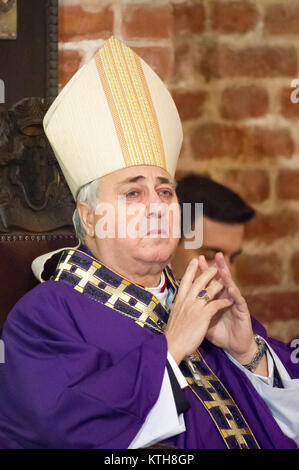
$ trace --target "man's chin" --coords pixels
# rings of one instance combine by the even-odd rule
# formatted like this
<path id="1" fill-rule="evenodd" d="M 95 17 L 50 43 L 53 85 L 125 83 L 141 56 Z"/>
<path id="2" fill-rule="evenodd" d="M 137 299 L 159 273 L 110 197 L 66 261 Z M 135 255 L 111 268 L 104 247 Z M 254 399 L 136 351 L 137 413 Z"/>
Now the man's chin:
<path id="1" fill-rule="evenodd" d="M 149 263 L 157 263 L 165 265 L 168 263 L 174 250 L 169 251 L 169 242 L 167 245 L 165 242 L 164 246 L 160 243 L 155 244 L 148 245 L 148 246 L 144 245 L 142 249 L 136 253 L 136 257 L 141 261 Z"/>

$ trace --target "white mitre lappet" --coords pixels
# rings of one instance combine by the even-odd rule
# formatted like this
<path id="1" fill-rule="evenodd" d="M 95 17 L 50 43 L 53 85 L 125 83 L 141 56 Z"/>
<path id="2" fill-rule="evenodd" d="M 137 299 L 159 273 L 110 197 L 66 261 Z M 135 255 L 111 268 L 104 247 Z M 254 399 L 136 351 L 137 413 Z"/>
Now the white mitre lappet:
<path id="1" fill-rule="evenodd" d="M 75 199 L 82 186 L 96 179 L 120 169 L 138 165 L 152 165 L 164 168 L 173 178 L 183 139 L 182 126 L 175 104 L 166 86 L 154 71 L 130 48 L 114 37 L 110 37 L 89 62 L 79 69 L 66 85 L 54 101 L 45 115 L 43 123 L 45 132 L 69 187 Z M 42 282 L 41 274 L 45 261 L 60 250 L 38 257 L 32 264 L 33 273 Z"/>

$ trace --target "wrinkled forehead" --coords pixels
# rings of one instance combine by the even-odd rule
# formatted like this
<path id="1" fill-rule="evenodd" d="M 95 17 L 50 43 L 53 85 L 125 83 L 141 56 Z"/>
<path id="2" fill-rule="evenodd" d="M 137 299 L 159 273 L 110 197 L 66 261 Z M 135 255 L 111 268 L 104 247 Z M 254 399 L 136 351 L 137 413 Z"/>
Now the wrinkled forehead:
<path id="1" fill-rule="evenodd" d="M 123 185 L 137 182 L 141 182 L 145 184 L 149 182 L 166 183 L 173 185 L 175 184 L 174 180 L 171 176 L 166 170 L 162 168 L 157 166 L 147 165 L 139 165 L 121 169 L 107 175 L 106 175 L 101 178 L 101 187 L 103 188 L 107 187 L 116 189 Z"/>

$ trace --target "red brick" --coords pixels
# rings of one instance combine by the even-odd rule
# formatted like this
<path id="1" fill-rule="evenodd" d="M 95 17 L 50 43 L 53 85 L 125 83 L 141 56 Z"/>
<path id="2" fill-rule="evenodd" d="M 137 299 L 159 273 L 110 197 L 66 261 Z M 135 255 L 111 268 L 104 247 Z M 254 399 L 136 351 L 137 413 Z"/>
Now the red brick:
<path id="1" fill-rule="evenodd" d="M 229 170 L 226 172 L 224 174 L 221 182 L 228 187 L 239 194 L 245 201 L 252 204 L 255 203 L 259 203 L 265 201 L 269 197 L 270 187 L 269 176 L 267 172 L 263 170 L 239 170 Z"/>
<path id="2" fill-rule="evenodd" d="M 173 91 L 172 96 L 178 109 L 179 115 L 182 120 L 186 120 L 200 117 L 203 112 L 203 107 L 208 95 L 205 91 Z"/>
<path id="3" fill-rule="evenodd" d="M 247 127 L 245 132 L 244 145 L 244 154 L 247 158 L 259 160 L 259 159 L 264 158 L 284 157 L 289 158 L 294 154 L 294 144 L 289 130 L 283 128 L 273 129 L 269 129 L 261 127 Z"/>
<path id="4" fill-rule="evenodd" d="M 254 118 L 262 116 L 266 114 L 268 110 L 269 102 L 268 93 L 266 89 L 258 86 L 251 85 L 247 86 L 235 86 L 227 88 L 222 92 L 221 107 L 221 113 L 224 118 L 234 120 L 238 120 L 248 118 Z"/>
<path id="5" fill-rule="evenodd" d="M 256 26 L 258 18 L 258 12 L 256 7 L 253 3 L 243 0 L 241 1 L 230 1 L 226 2 L 220 1 L 214 1 L 212 5 L 212 17 L 211 15 L 212 28 L 218 32 L 223 33 L 245 33 L 251 30 Z"/>
<path id="6" fill-rule="evenodd" d="M 263 322 L 266 327 L 268 335 L 272 338 L 277 339 L 285 343 L 290 343 L 294 338 L 299 339 L 299 320 L 297 317 L 296 319 L 284 320 L 275 320 L 268 322 Z"/>
<path id="7" fill-rule="evenodd" d="M 296 91 L 299 85 L 295 88 L 290 88 L 292 87 L 282 89 L 280 96 L 280 105 L 281 107 L 280 111 L 283 116 L 289 119 L 292 119 L 297 120 L 299 117 L 299 102 L 297 103 L 292 101 L 292 99 L 298 99 L 299 97 L 299 93 Z"/>
<path id="8" fill-rule="evenodd" d="M 234 266 L 237 283 L 243 286 L 258 285 L 276 285 L 280 284 L 282 271 L 281 262 L 276 253 L 266 254 L 257 254 L 255 255 L 243 254 L 236 258 L 235 264 Z"/>
<path id="9" fill-rule="evenodd" d="M 267 243 L 274 241 L 274 240 L 289 236 L 295 236 L 299 231 L 299 220 L 297 211 L 290 210 L 282 210 L 267 214 L 259 213 L 245 225 L 245 237 L 248 241 L 253 239 Z"/>
<path id="10" fill-rule="evenodd" d="M 206 159 L 224 157 L 234 158 L 240 155 L 242 150 L 243 132 L 242 130 L 236 127 L 214 123 L 207 123 L 199 126 L 194 130 L 191 136 L 191 144 L 194 159 Z"/>
<path id="11" fill-rule="evenodd" d="M 81 39 L 93 39 L 102 38 L 106 39 L 113 34 L 114 18 L 114 14 L 112 10 L 109 6 L 103 8 L 97 12 L 91 12 L 84 10 L 79 4 L 74 6 L 61 6 L 59 9 L 59 41 L 66 42 Z"/>
<path id="12" fill-rule="evenodd" d="M 175 179 L 177 182 L 183 178 L 189 176 L 190 174 L 194 174 L 194 172 L 190 172 L 190 171 L 178 169 L 175 174 Z M 200 172 L 200 176 L 209 177 L 207 178 L 212 178 L 211 174 L 207 172 Z"/>
<path id="13" fill-rule="evenodd" d="M 202 48 L 197 47 L 196 41 L 183 42 L 177 41 L 174 44 L 175 57 L 174 82 L 175 83 L 182 81 L 186 82 L 186 81 L 194 79 L 194 75 L 198 72 L 196 71 L 198 63 L 200 63 L 203 51 L 202 52 Z"/>
<path id="14" fill-rule="evenodd" d="M 269 5 L 266 10 L 264 26 L 265 30 L 266 31 L 272 34 L 279 34 L 283 35 L 288 34 L 299 34 L 299 6 L 290 6 L 281 4 Z"/>
<path id="15" fill-rule="evenodd" d="M 246 160 L 250 161 L 254 160 L 258 161 L 265 158 L 274 158 L 283 157 L 290 158 L 294 152 L 294 143 L 288 129 L 270 129 L 259 127 L 241 127 L 216 123 L 205 123 L 194 129 L 191 135 L 191 145 L 195 159 L 227 157 L 234 158 L 241 157 Z"/>
<path id="16" fill-rule="evenodd" d="M 201 61 L 200 68 L 201 72 L 207 80 L 214 78 L 218 78 L 240 76 L 261 78 L 287 76 L 292 78 L 296 77 L 297 71 L 297 55 L 295 47 L 272 47 L 268 46 L 252 47 L 237 50 L 223 45 L 214 44 L 206 48 L 205 53 Z"/>
<path id="17" fill-rule="evenodd" d="M 279 172 L 277 179 L 277 196 L 281 199 L 292 199 L 299 200 L 299 170 L 292 170 L 284 169 Z"/>
<path id="18" fill-rule="evenodd" d="M 66 84 L 79 68 L 82 60 L 82 58 L 79 52 L 74 50 L 59 50 L 59 87 L 60 89 Z"/>
<path id="19" fill-rule="evenodd" d="M 246 296 L 246 298 L 250 313 L 256 318 L 261 321 L 267 321 L 277 319 L 285 320 L 294 318 L 298 318 L 299 292 L 274 292 L 270 293 L 258 294 Z"/>
<path id="20" fill-rule="evenodd" d="M 170 79 L 173 73 L 174 63 L 174 53 L 171 47 L 154 46 L 142 47 L 137 46 L 131 48 L 149 65 L 150 65 L 163 81 L 166 81 Z"/>
<path id="21" fill-rule="evenodd" d="M 175 180 L 178 181 L 183 178 L 187 176 L 188 174 L 189 176 L 189 172 L 188 171 L 177 169 L 179 170 L 176 170 L 175 176 Z"/>
<path id="22" fill-rule="evenodd" d="M 205 24 L 205 11 L 203 5 L 199 4 L 188 4 L 186 1 L 182 4 L 173 4 L 174 28 L 176 36 L 182 36 L 186 34 L 196 34 L 200 33 L 204 30 Z"/>
<path id="23" fill-rule="evenodd" d="M 291 261 L 291 265 L 293 276 L 294 281 L 298 284 L 299 284 L 299 251 L 295 253 L 294 253 Z"/>
<path id="24" fill-rule="evenodd" d="M 172 8 L 168 5 L 162 6 L 140 5 L 135 5 L 133 4 L 124 6 L 122 25 L 122 33 L 125 38 L 170 38 L 173 34 L 173 19 Z"/>

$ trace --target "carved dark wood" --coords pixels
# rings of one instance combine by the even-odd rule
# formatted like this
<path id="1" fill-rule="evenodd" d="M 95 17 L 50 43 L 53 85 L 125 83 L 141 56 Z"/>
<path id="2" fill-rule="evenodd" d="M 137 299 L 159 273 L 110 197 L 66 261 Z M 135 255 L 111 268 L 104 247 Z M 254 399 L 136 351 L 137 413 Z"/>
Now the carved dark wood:
<path id="1" fill-rule="evenodd" d="M 5 86 L 5 97 L 0 101 L 5 103 L 9 106 L 26 97 L 34 96 L 48 99 L 57 96 L 58 88 L 58 0 L 19 0 L 17 3 L 17 36 L 15 40 L 5 39 L 0 39 L 0 80 L 2 80 Z M 10 4 L 2 1 L 3 9 L 7 9 Z"/>
<path id="2" fill-rule="evenodd" d="M 0 105 L 0 233 L 40 233 L 57 231 L 63 233 L 73 233 L 72 222 L 72 216 L 75 206 L 74 201 L 59 167 L 54 154 L 43 131 L 42 120 L 52 100 L 40 98 L 25 98 L 8 109 L 4 105 Z"/>
<path id="3" fill-rule="evenodd" d="M 10 9 L 14 1 L 15 0 L 6 0 L 6 2 L 2 0 L 0 0 L 0 12 L 8 12 Z"/>
<path id="4" fill-rule="evenodd" d="M 46 54 L 47 58 L 46 67 L 46 99 L 52 99 L 56 97 L 58 92 L 58 0 L 47 0 L 46 6 L 47 20 L 46 30 L 47 32 Z"/>

